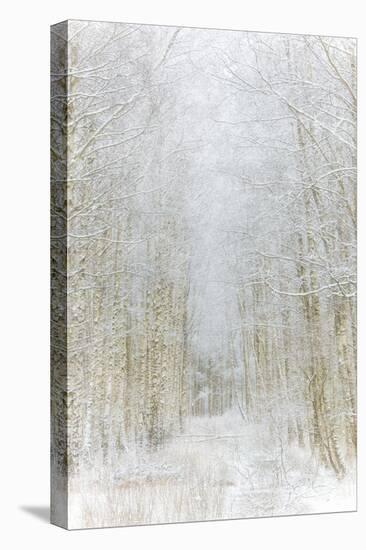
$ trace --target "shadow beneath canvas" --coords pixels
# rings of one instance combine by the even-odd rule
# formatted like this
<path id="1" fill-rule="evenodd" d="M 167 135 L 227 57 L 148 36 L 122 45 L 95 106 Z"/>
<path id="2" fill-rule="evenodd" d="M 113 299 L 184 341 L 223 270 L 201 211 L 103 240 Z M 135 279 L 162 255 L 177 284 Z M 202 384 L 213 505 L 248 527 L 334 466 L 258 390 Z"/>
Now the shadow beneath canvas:
<path id="1" fill-rule="evenodd" d="M 43 522 L 45 522 L 49 523 L 50 521 L 50 507 L 48 506 L 20 506 L 20 509 L 25 512 L 32 515 L 37 518 Z"/>

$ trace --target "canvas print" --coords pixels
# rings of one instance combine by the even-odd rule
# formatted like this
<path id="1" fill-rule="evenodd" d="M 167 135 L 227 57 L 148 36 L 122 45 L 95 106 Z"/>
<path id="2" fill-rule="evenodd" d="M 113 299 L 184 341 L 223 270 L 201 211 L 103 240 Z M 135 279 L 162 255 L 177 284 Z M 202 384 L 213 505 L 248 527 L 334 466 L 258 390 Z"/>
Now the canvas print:
<path id="1" fill-rule="evenodd" d="M 71 529 L 349 511 L 356 509 L 356 40 L 352 38 L 282 34 L 71 20 L 51 27 L 51 174 L 52 352 L 51 356 L 52 478 L 52 523 Z"/>

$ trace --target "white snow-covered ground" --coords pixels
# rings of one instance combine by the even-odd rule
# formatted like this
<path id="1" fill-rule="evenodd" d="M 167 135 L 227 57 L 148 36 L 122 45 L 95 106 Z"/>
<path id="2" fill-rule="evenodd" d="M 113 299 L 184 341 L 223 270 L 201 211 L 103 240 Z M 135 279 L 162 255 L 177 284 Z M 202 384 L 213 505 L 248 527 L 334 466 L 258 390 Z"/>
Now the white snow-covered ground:
<path id="1" fill-rule="evenodd" d="M 350 473 L 340 481 L 330 472 L 319 466 L 308 452 L 285 446 L 278 435 L 263 425 L 245 425 L 239 416 L 227 415 L 214 418 L 192 418 L 184 435 L 176 437 L 163 450 L 143 456 L 132 452 L 124 454 L 117 465 L 107 469 L 95 466 L 93 470 L 84 471 L 77 479 L 70 481 L 69 507 L 69 529 L 82 528 L 225 519 L 329 512 L 352 511 L 356 509 L 356 474 L 353 468 L 349 468 Z"/>

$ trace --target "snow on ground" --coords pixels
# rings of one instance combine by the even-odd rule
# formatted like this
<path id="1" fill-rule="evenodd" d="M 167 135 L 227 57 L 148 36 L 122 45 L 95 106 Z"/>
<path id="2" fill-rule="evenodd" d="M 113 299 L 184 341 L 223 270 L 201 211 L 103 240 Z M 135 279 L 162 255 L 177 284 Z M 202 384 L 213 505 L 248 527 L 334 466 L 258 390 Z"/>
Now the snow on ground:
<path id="1" fill-rule="evenodd" d="M 332 473 L 321 468 L 307 451 L 285 448 L 280 438 L 263 425 L 245 425 L 240 417 L 227 414 L 216 418 L 192 418 L 184 435 L 178 436 L 158 452 L 142 455 L 131 452 L 122 456 L 117 467 L 111 467 L 107 470 L 95 466 L 94 470 L 85 472 L 76 480 L 70 481 L 69 510 L 70 528 L 114 526 L 269 516 L 344 511 L 356 510 L 355 471 L 351 472 L 344 480 L 338 481 Z"/>

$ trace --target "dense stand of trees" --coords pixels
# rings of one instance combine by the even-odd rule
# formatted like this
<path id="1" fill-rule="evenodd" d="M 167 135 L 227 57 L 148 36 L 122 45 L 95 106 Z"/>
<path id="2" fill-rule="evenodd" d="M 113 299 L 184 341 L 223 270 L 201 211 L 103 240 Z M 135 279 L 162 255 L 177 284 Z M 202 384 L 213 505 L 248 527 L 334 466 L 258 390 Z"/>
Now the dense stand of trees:
<path id="1" fill-rule="evenodd" d="M 67 393 L 68 449 L 60 438 L 59 462 L 75 473 L 99 459 L 112 468 L 121 454 L 135 449 L 154 451 L 183 430 L 190 416 L 217 416 L 236 409 L 244 424 L 265 422 L 276 427 L 284 444 L 309 448 L 319 461 L 342 478 L 356 450 L 356 313 L 355 309 L 356 159 L 356 87 L 355 42 L 350 39 L 294 36 L 81 22 L 69 22 L 67 39 L 56 25 L 53 31 L 61 57 L 66 55 L 68 63 L 56 63 L 53 72 L 53 164 L 65 162 L 67 146 L 67 173 L 60 179 L 54 170 L 53 212 L 55 229 L 52 243 L 54 288 L 65 280 L 67 250 L 67 389 L 60 367 L 66 358 L 53 356 L 57 381 Z M 66 322 L 56 318 L 60 310 L 54 306 L 53 343 L 55 348 Z M 56 410 L 66 403 L 54 396 Z"/>
<path id="2" fill-rule="evenodd" d="M 356 134 L 355 53 L 353 41 L 314 37 L 284 37 L 266 38 L 251 43 L 250 62 L 223 54 L 226 70 L 225 79 L 250 106 L 239 123 L 239 116 L 225 123 L 237 125 L 234 131 L 239 145 L 233 174 L 242 190 L 242 203 L 228 237 L 240 318 L 237 343 L 246 378 L 244 402 L 248 415 L 255 418 L 267 413 L 283 424 L 289 440 L 301 446 L 309 445 L 323 464 L 333 469 L 340 476 L 345 473 L 347 458 L 356 452 L 356 412 L 355 395 L 356 365 L 355 332 L 356 328 L 355 305 L 356 155 Z"/>

